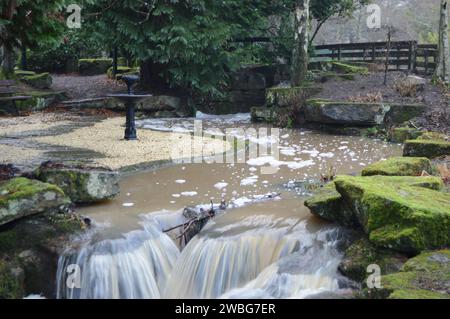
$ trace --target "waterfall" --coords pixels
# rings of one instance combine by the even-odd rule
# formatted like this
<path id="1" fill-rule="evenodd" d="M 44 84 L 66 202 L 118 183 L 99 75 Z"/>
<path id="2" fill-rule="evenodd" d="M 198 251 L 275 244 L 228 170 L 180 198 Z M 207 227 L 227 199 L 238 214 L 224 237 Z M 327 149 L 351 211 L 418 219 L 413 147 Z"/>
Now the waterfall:
<path id="1" fill-rule="evenodd" d="M 169 226 L 177 225 L 180 219 L 161 214 L 159 219 L 153 215 L 144 217 L 143 229 L 125 234 L 122 238 L 86 244 L 75 252 L 68 252 L 60 258 L 58 268 L 58 298 L 80 298 L 84 299 L 119 298 L 182 298 L 301 298 L 318 293 L 339 290 L 337 267 L 342 257 L 335 247 L 344 237 L 340 228 L 328 227 L 313 231 L 306 220 L 300 221 L 294 218 L 278 218 L 266 215 L 255 215 L 235 220 L 222 222 L 217 218 L 208 224 L 202 232 L 191 240 L 181 252 L 172 239 L 161 231 Z M 79 265 L 81 269 L 81 287 L 77 289 L 64 288 L 67 277 L 66 269 L 69 264 Z"/>
<path id="2" fill-rule="evenodd" d="M 60 257 L 58 265 L 57 280 L 58 284 L 57 291 L 57 298 L 82 299 L 154 299 L 162 297 L 160 292 L 165 285 L 169 274 L 179 254 L 179 249 L 170 237 L 161 231 L 161 225 L 157 219 L 145 217 L 142 223 L 144 229 L 131 232 L 118 239 L 102 241 L 94 244 L 88 243 L 76 252 L 69 251 Z M 71 289 L 66 287 L 67 275 L 67 266 L 72 264 L 80 267 L 81 287 Z"/>
<path id="3" fill-rule="evenodd" d="M 275 221 L 271 220 L 269 226 L 256 229 L 251 229 L 235 235 L 227 236 L 227 232 L 234 233 L 232 226 L 219 236 L 211 237 L 207 235 L 198 236 L 188 244 L 175 264 L 164 293 L 165 298 L 210 298 L 229 297 L 244 298 L 248 296 L 255 298 L 289 298 L 302 297 L 323 291 L 333 291 L 338 289 L 337 278 L 337 267 L 342 257 L 335 246 L 342 237 L 339 229 L 334 228 L 313 233 L 307 229 L 307 222 L 303 221 L 292 227 L 273 227 Z M 236 225 L 245 225 L 247 220 Z"/>

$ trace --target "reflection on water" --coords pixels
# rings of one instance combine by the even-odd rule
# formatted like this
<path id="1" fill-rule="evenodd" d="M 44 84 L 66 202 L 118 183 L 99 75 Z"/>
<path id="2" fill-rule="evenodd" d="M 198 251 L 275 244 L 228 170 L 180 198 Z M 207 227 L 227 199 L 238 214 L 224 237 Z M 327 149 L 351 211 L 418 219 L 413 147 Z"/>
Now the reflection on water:
<path id="1" fill-rule="evenodd" d="M 344 291 L 339 282 L 337 267 L 342 256 L 336 246 L 347 237 L 343 230 L 312 217 L 298 194 L 280 186 L 291 181 L 318 179 L 328 168 L 334 167 L 339 174 L 358 173 L 364 166 L 381 159 L 400 154 L 400 146 L 358 137 L 333 136 L 300 130 L 282 131 L 279 143 L 280 158 L 276 160 L 265 157 L 252 159 L 245 164 L 183 164 L 127 177 L 121 182 L 121 195 L 112 201 L 82 209 L 80 213 L 91 216 L 98 227 L 92 240 L 78 248 L 69 250 L 60 260 L 58 278 L 58 294 L 62 298 L 302 298 L 324 292 L 337 292 Z M 175 240 L 179 233 L 166 234 L 161 231 L 184 222 L 181 211 L 185 206 L 208 205 L 211 201 L 218 203 L 224 198 L 232 208 L 212 221 L 181 251 Z M 82 288 L 73 290 L 65 288 L 65 266 L 77 263 L 82 269 Z M 262 174 L 260 167 L 271 165 L 278 170 L 272 175 Z M 261 200 L 262 195 L 278 191 L 281 195 L 275 199 Z M 168 126 L 167 120 L 156 123 L 149 121 L 141 125 Z M 226 124 L 235 123 L 228 118 Z M 243 123 L 247 120 L 240 114 Z"/>

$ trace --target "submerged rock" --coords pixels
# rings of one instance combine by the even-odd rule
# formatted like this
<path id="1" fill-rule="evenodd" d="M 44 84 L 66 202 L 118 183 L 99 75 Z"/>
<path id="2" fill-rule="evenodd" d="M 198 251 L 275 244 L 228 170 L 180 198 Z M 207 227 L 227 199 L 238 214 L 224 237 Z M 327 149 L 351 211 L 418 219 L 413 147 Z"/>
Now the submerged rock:
<path id="1" fill-rule="evenodd" d="M 20 177 L 9 180 L 0 184 L 0 226 L 18 219 L 28 216 L 46 212 L 63 212 L 67 211 L 70 204 L 69 198 L 65 196 L 64 192 L 57 186 L 35 180 Z"/>
<path id="2" fill-rule="evenodd" d="M 38 179 L 59 186 L 64 192 L 75 203 L 90 203 L 112 198 L 116 196 L 120 192 L 119 183 L 119 173 L 103 168 L 91 168 L 80 166 L 73 166 L 61 164 L 49 164 L 46 163 L 34 172 Z"/>
<path id="3" fill-rule="evenodd" d="M 405 256 L 390 250 L 377 248 L 369 242 L 366 238 L 362 238 L 349 247 L 346 251 L 343 259 L 339 266 L 339 271 L 347 277 L 363 284 L 368 275 L 367 269 L 369 265 L 375 264 L 379 266 L 383 274 L 388 274 L 398 272 L 406 261 L 407 257 Z"/>
<path id="4" fill-rule="evenodd" d="M 394 157 L 387 160 L 375 163 L 368 166 L 362 171 L 362 175 L 365 176 L 381 175 L 390 176 L 419 176 L 425 171 L 431 173 L 432 169 L 432 165 L 429 159 L 421 157 Z"/>
<path id="5" fill-rule="evenodd" d="M 314 214 L 346 226 L 357 226 L 365 231 L 372 243 L 379 247 L 389 248 L 406 253 L 417 253 L 425 249 L 433 249 L 450 244 L 450 194 L 438 191 L 443 188 L 442 180 L 436 177 L 400 177 L 382 176 L 362 177 L 340 176 L 335 181 L 336 192 L 331 185 L 304 203 Z"/>
<path id="6" fill-rule="evenodd" d="M 425 252 L 416 257 L 409 260 L 405 263 L 400 272 L 381 277 L 382 288 L 369 290 L 367 292 L 368 296 L 376 298 L 405 299 L 450 299 L 450 250 L 446 249 L 438 251 Z"/>
<path id="7" fill-rule="evenodd" d="M 422 157 L 433 158 L 445 155 L 450 155 L 450 142 L 443 140 L 431 140 L 421 139 L 419 140 L 407 140 L 405 143 L 403 153 L 404 156 L 417 156 Z"/>

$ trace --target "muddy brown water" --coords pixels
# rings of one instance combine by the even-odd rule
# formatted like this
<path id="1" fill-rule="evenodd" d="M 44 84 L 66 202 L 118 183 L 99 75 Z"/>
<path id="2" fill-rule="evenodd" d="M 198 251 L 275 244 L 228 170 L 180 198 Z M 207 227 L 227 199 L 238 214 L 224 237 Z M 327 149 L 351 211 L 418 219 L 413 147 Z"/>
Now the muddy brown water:
<path id="1" fill-rule="evenodd" d="M 335 293 L 345 291 L 336 268 L 342 257 L 336 246 L 341 239 L 340 228 L 313 217 L 303 203 L 305 195 L 285 186 L 295 181 L 317 180 L 332 167 L 338 174 L 357 174 L 368 164 L 402 153 L 400 146 L 366 138 L 328 135 L 300 129 L 281 131 L 278 138 L 279 159 L 268 156 L 247 159 L 246 163 L 202 164 L 182 163 L 152 171 L 144 172 L 124 177 L 121 182 L 121 193 L 117 198 L 94 206 L 82 208 L 79 212 L 92 218 L 97 226 L 95 239 L 60 259 L 58 283 L 63 283 L 64 267 L 74 262 L 83 266 L 84 286 L 75 292 L 58 287 L 60 298 L 273 298 L 302 298 L 330 292 Z M 173 234 L 171 238 L 161 231 L 184 221 L 179 217 L 186 206 L 208 205 L 211 201 L 217 204 L 224 199 L 229 206 L 225 213 L 216 217 L 185 247 L 180 247 Z M 268 175 L 264 167 L 271 167 L 277 170 Z M 268 194 L 278 194 L 277 198 L 267 198 Z M 167 123 L 159 121 L 158 128 Z"/>
<path id="2" fill-rule="evenodd" d="M 325 135 L 309 131 L 295 130 L 282 130 L 281 136 L 279 161 L 283 164 L 275 163 L 278 168 L 277 173 L 266 175 L 261 172 L 261 167 L 267 167 L 271 164 L 260 165 L 269 161 L 262 157 L 249 164 L 187 164 L 183 163 L 153 171 L 136 174 L 124 178 L 121 182 L 121 193 L 116 199 L 100 204 L 81 209 L 80 212 L 91 217 L 98 223 L 105 226 L 105 233 L 116 236 L 139 227 L 140 215 L 164 210 L 177 212 L 185 207 L 219 202 L 223 199 L 227 202 L 236 203 L 234 211 L 240 211 L 249 214 L 273 213 L 294 216 L 298 218 L 311 218 L 309 211 L 305 208 L 299 195 L 283 186 L 290 182 L 320 179 L 320 174 L 325 174 L 332 168 L 339 174 L 357 174 L 367 165 L 385 158 L 401 155 L 401 149 L 399 145 L 358 137 Z M 243 203 L 273 192 L 282 194 L 275 200 L 265 200 L 261 203 L 247 205 Z M 286 166 L 294 162 L 306 165 L 299 168 Z"/>

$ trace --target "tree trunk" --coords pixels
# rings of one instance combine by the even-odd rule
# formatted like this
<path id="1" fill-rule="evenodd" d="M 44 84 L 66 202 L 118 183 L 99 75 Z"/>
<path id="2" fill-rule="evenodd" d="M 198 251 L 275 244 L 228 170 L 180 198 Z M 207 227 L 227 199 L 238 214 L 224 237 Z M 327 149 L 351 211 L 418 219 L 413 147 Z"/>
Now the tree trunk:
<path id="1" fill-rule="evenodd" d="M 439 31 L 439 42 L 437 67 L 435 73 L 435 77 L 440 79 L 446 83 L 450 83 L 450 57 L 449 38 L 448 29 L 449 27 L 448 0 L 441 0 L 440 18 Z"/>
<path id="2" fill-rule="evenodd" d="M 14 51 L 6 46 L 3 46 L 3 55 L 1 63 L 1 69 L 0 71 L 3 76 L 4 77 L 8 78 L 12 76 L 14 72 L 15 62 L 16 64 L 16 55 Z"/>
<path id="3" fill-rule="evenodd" d="M 291 76 L 292 86 L 300 86 L 306 78 L 308 69 L 308 56 L 309 34 L 309 8 L 310 0 L 297 0 L 294 15 L 294 33 L 295 31 L 294 40 L 295 42 L 293 51 Z"/>

